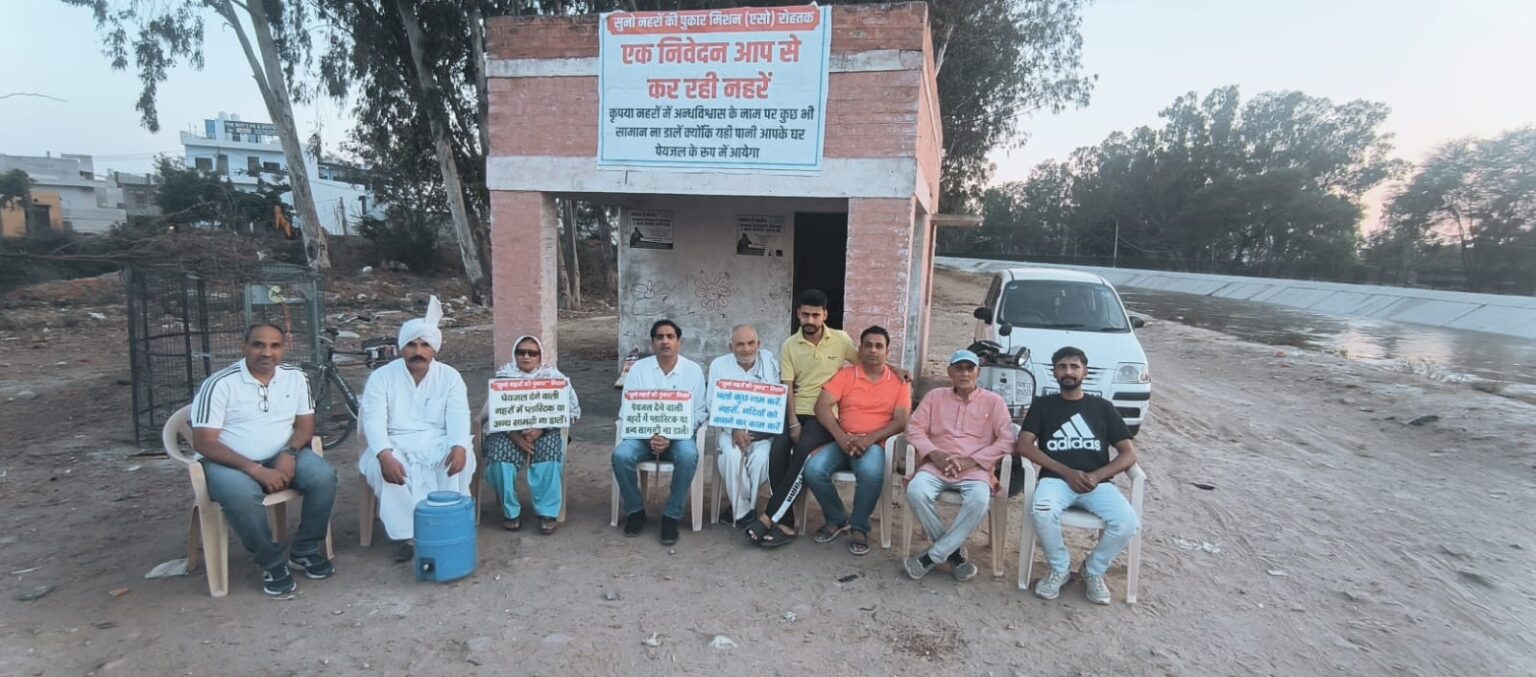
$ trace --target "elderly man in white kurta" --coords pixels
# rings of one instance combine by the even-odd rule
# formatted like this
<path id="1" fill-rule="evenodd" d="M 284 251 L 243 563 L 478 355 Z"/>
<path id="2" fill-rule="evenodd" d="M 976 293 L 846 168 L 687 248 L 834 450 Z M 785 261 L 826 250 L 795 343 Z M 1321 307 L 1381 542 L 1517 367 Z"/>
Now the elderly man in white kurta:
<path id="1" fill-rule="evenodd" d="M 718 467 L 730 506 L 730 521 L 740 528 L 749 525 L 754 518 L 758 487 L 769 480 L 770 451 L 776 435 L 739 429 L 720 429 L 717 437 Z M 769 384 L 780 384 L 779 362 L 771 351 L 761 349 L 757 332 L 751 325 L 739 325 L 733 329 L 730 342 L 731 352 L 714 359 L 708 370 L 709 401 L 713 403 L 717 383 L 721 380 L 745 381 Z"/>
<path id="2" fill-rule="evenodd" d="M 359 462 L 359 469 L 379 501 L 379 516 L 390 539 L 406 542 L 396 554 L 397 561 L 406 561 L 413 555 L 414 507 L 432 491 L 453 491 L 469 496 L 476 457 L 468 451 L 472 445 L 470 415 L 466 386 L 458 371 L 434 359 L 443 339 L 438 325 L 443 313 L 435 295 L 430 301 L 426 317 L 407 322 L 401 327 L 398 340 L 401 357 L 374 372 L 367 381 L 361 405 L 361 424 L 368 445 Z"/>

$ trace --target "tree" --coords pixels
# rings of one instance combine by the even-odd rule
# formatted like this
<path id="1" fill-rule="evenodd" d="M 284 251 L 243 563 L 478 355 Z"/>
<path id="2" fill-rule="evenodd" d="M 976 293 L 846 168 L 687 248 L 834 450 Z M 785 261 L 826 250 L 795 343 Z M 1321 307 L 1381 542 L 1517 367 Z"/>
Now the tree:
<path id="1" fill-rule="evenodd" d="M 1378 131 L 1388 112 L 1382 104 L 1357 100 L 1342 104 L 1296 92 L 1263 93 L 1244 104 L 1236 86 L 1215 89 L 1201 97 L 1192 92 L 1178 97 L 1160 113 L 1164 124 L 1113 133 L 1097 146 L 1076 149 L 1065 164 L 1044 163 L 1020 186 L 1008 190 L 1014 196 L 1003 212 L 1023 230 L 1040 232 L 1041 237 L 1017 236 L 1011 241 L 1019 253 L 1041 255 L 1130 256 L 1161 259 L 1185 268 L 1201 262 L 1260 270 L 1295 264 L 1335 266 L 1351 262 L 1359 246 L 1360 199 L 1364 192 L 1401 171 L 1402 162 L 1390 159 L 1390 135 Z M 994 203 L 989 200 L 986 220 L 992 223 Z"/>
<path id="2" fill-rule="evenodd" d="M 944 138 L 941 211 L 974 212 L 994 169 L 987 155 L 1002 144 L 1027 142 L 1019 123 L 1027 114 L 1044 109 L 1057 114 L 1069 107 L 1087 106 L 1096 77 L 1081 75 L 1081 13 L 1088 0 L 959 0 L 929 3 L 939 72 L 937 77 Z"/>
<path id="3" fill-rule="evenodd" d="M 172 226 L 193 226 L 229 230 L 249 234 L 268 234 L 274 229 L 274 209 L 288 210 L 288 206 L 281 201 L 281 195 L 290 191 L 290 185 L 282 182 L 283 176 L 279 173 L 277 183 L 270 183 L 262 176 L 258 177 L 257 190 L 253 192 L 238 190 L 230 180 L 211 173 L 185 167 L 172 158 L 160 157 L 157 163 L 161 181 L 157 188 L 157 202 L 163 212 L 159 221 Z"/>
<path id="4" fill-rule="evenodd" d="M 331 95 L 344 100 L 354 89 L 363 93 L 356 110 L 358 119 L 349 149 L 383 172 L 382 196 L 412 197 L 411 204 L 449 213 L 468 282 L 477 302 L 488 299 L 489 199 L 484 173 L 489 131 L 487 122 L 489 94 L 484 72 L 484 16 L 516 12 L 518 3 L 492 0 L 320 0 L 318 15 L 331 29 L 334 37 L 320 62 L 321 78 Z"/>
<path id="5" fill-rule="evenodd" d="M 156 100 L 159 84 L 168 79 L 168 70 L 181 60 L 199 70 L 203 64 L 202 47 L 207 12 L 226 24 L 239 42 L 273 124 L 277 127 L 290 177 L 299 228 L 305 238 L 307 259 L 315 269 L 330 268 L 326 234 L 315 207 L 304 151 L 291 108 L 294 97 L 304 98 L 307 90 L 291 86 L 296 70 L 310 62 L 311 40 L 308 3 L 303 0 L 171 0 L 149 4 L 132 0 L 60 0 L 66 4 L 90 8 L 103 38 L 103 51 L 116 71 L 128 69 L 130 52 L 143 87 L 137 105 L 143 126 L 153 132 L 160 129 Z"/>
<path id="6" fill-rule="evenodd" d="M 1449 142 L 1433 150 L 1404 185 L 1394 192 L 1387 205 L 1390 216 L 1384 241 L 1397 243 L 1400 250 L 1422 249 L 1436 243 L 1449 243 L 1457 247 L 1462 268 L 1472 291 L 1493 290 L 1500 280 L 1514 281 L 1528 289 L 1536 284 L 1536 126 L 1526 126 L 1487 139 L 1465 138 Z"/>
<path id="7" fill-rule="evenodd" d="M 0 175 L 0 209 L 6 209 L 16 206 L 24 211 L 31 205 L 31 192 L 30 187 L 32 182 L 28 173 L 18 167 Z"/>

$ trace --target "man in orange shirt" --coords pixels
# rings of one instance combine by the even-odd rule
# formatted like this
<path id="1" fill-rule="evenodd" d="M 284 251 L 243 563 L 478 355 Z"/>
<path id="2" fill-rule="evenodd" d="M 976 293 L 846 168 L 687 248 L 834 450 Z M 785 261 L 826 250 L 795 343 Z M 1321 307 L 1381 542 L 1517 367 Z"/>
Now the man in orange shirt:
<path id="1" fill-rule="evenodd" d="M 818 448 L 805 463 L 803 479 L 820 504 L 827 521 L 815 535 L 816 543 L 829 543 L 847 532 L 851 554 L 862 555 L 869 553 L 870 516 L 878 505 L 885 480 L 885 440 L 905 429 L 911 410 L 911 393 L 907 383 L 886 364 L 890 338 L 886 329 L 874 325 L 860 334 L 859 364 L 843 368 L 823 387 L 815 406 L 816 417 L 833 441 Z M 857 478 L 852 516 L 847 514 L 831 478 L 834 472 L 851 469 Z"/>

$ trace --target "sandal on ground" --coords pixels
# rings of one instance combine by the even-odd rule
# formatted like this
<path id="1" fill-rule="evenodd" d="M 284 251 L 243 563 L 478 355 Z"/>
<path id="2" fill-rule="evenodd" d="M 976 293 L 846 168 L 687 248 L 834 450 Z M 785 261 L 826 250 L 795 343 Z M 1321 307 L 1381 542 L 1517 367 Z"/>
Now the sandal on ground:
<path id="1" fill-rule="evenodd" d="M 796 535 L 788 533 L 781 525 L 774 525 L 769 531 L 760 538 L 757 542 L 760 547 L 769 548 L 776 548 L 787 544 L 795 540 Z"/>
<path id="2" fill-rule="evenodd" d="M 505 530 L 515 532 L 520 531 L 522 526 L 520 518 L 516 519 L 506 519 L 503 523 L 503 527 Z"/>
<path id="3" fill-rule="evenodd" d="M 851 554 L 858 556 L 862 556 L 868 554 L 871 550 L 868 534 L 869 533 L 855 530 L 850 532 L 848 543 L 848 548 Z"/>
<path id="4" fill-rule="evenodd" d="M 776 528 L 776 525 L 764 525 L 760 519 L 756 519 L 744 529 L 745 536 L 754 543 L 760 542 L 763 537 L 773 529 Z"/>
<path id="5" fill-rule="evenodd" d="M 540 518 L 539 530 L 541 534 L 548 535 L 555 533 L 557 526 L 557 520 L 553 518 Z"/>
<path id="6" fill-rule="evenodd" d="M 848 525 L 834 526 L 830 524 L 824 524 L 821 528 L 816 531 L 814 535 L 814 541 L 819 544 L 823 544 L 831 542 L 851 530 Z"/>

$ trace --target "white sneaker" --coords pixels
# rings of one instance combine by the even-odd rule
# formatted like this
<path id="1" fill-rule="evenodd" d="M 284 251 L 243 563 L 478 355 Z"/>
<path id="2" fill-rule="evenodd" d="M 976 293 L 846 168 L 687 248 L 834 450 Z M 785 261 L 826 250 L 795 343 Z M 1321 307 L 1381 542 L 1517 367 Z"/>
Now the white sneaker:
<path id="1" fill-rule="evenodd" d="M 1089 575 L 1085 573 L 1083 576 L 1087 599 L 1092 603 L 1100 605 L 1108 605 L 1111 601 L 1111 594 L 1102 576 Z"/>
<path id="2" fill-rule="evenodd" d="M 1069 578 L 1069 571 L 1051 570 L 1048 574 L 1036 582 L 1034 594 L 1043 599 L 1056 599 L 1061 588 Z"/>

